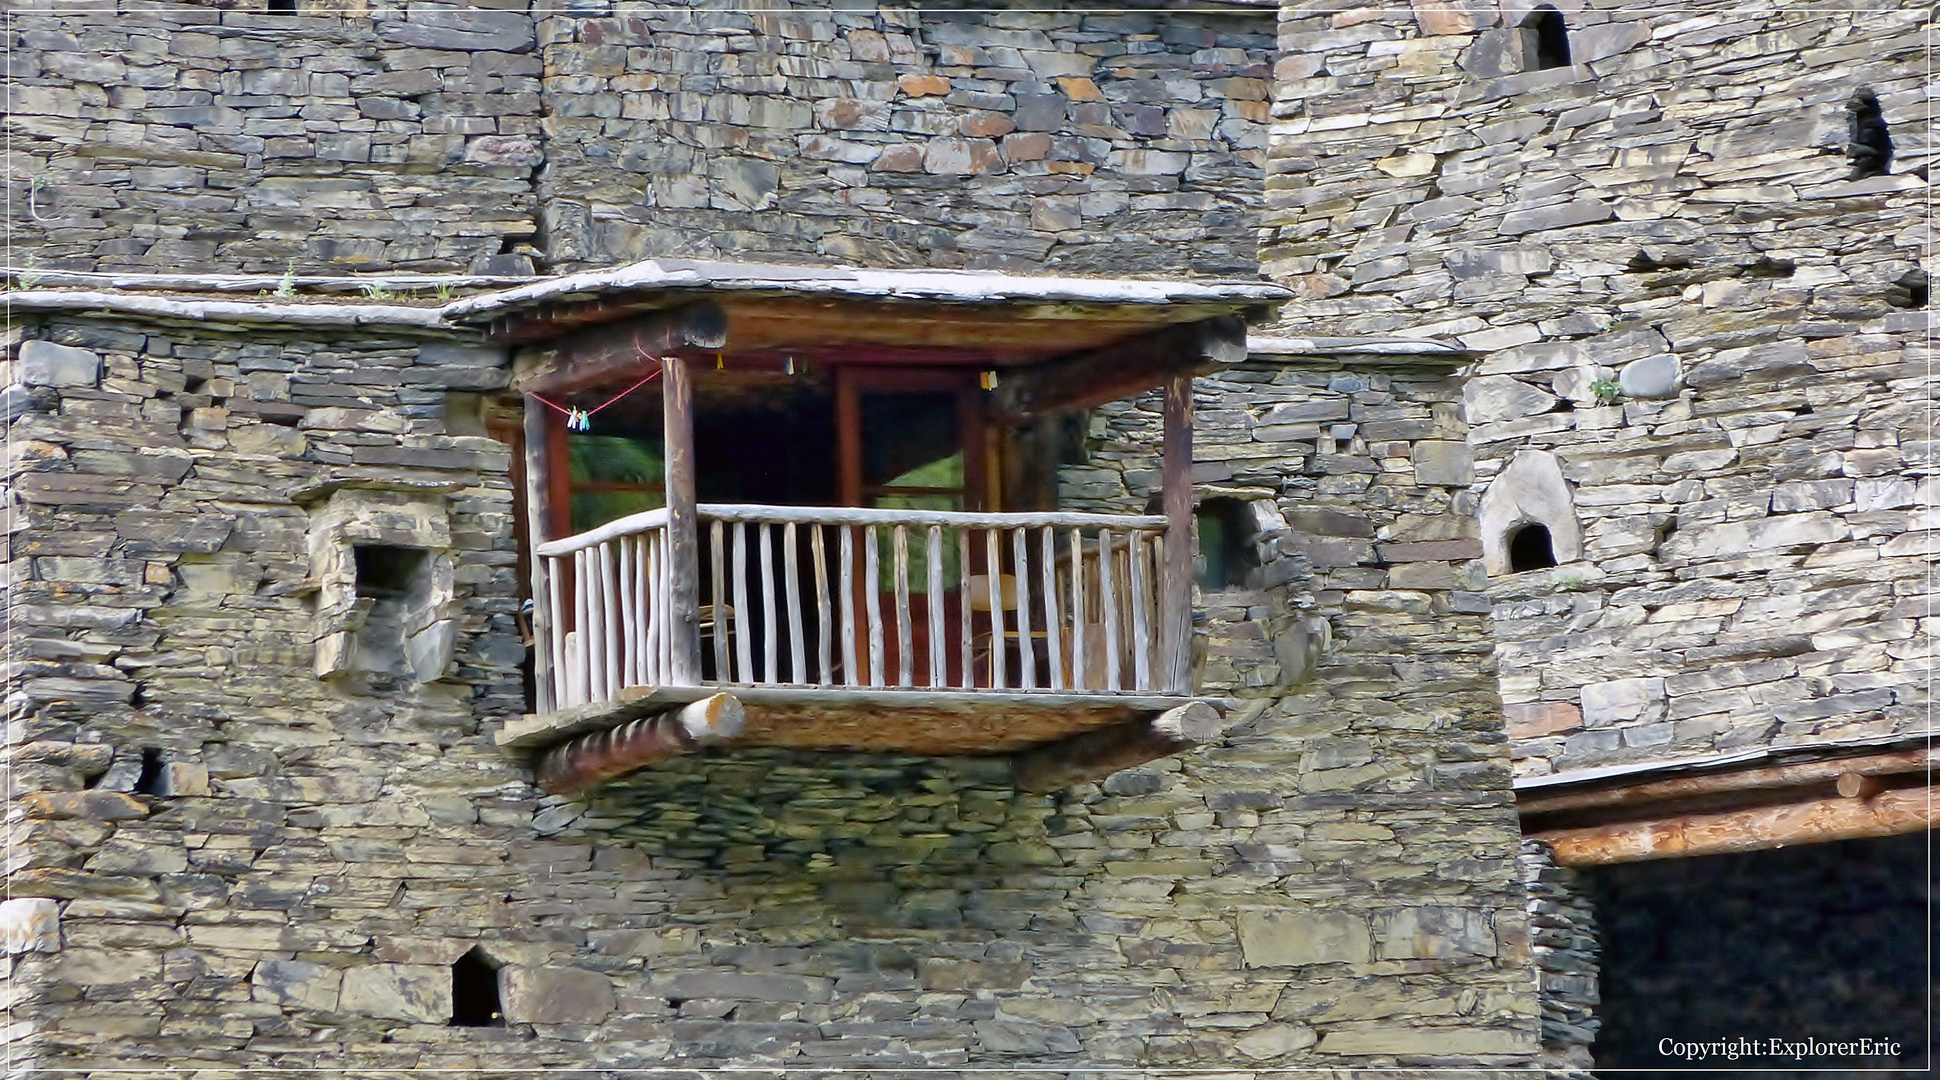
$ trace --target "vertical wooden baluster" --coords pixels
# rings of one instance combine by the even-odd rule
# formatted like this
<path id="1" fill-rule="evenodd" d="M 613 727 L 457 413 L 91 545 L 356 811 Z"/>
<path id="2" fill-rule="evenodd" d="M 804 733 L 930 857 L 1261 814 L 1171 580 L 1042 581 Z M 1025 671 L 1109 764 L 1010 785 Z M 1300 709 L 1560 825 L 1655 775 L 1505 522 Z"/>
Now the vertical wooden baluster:
<path id="1" fill-rule="evenodd" d="M 929 686 L 936 689 L 944 686 L 947 680 L 947 659 L 945 651 L 942 526 L 930 525 L 927 532 L 926 558 L 927 562 L 926 604 L 929 630 L 928 658 L 929 662 Z"/>
<path id="2" fill-rule="evenodd" d="M 763 631 L 763 676 L 766 683 L 772 684 L 779 681 L 778 661 L 779 631 L 776 615 L 776 592 L 774 578 L 772 533 L 772 523 L 758 522 L 755 526 L 758 533 L 761 576 Z"/>
<path id="3" fill-rule="evenodd" d="M 604 682 L 607 700 L 617 700 L 622 683 L 621 664 L 623 659 L 620 615 L 621 599 L 618 593 L 618 576 L 613 542 L 598 545 L 602 581 L 603 629 L 606 639 L 605 649 Z"/>
<path id="4" fill-rule="evenodd" d="M 1142 692 L 1152 690 L 1150 667 L 1150 631 L 1148 615 L 1148 600 L 1145 534 L 1140 531 L 1130 531 L 1127 538 L 1128 574 L 1127 582 L 1132 638 L 1133 689 Z"/>
<path id="5" fill-rule="evenodd" d="M 908 539 L 906 526 L 899 524 L 894 527 L 892 535 L 897 629 L 899 652 L 897 664 L 897 685 L 903 687 L 913 686 L 913 636 Z"/>
<path id="6" fill-rule="evenodd" d="M 587 675 L 587 664 L 589 653 L 588 641 L 592 631 L 592 622 L 590 611 L 593 592 L 592 575 L 588 572 L 589 554 L 585 548 L 574 552 L 574 580 L 575 614 L 574 627 L 579 647 L 573 666 L 576 704 L 590 700 L 591 682 Z"/>
<path id="7" fill-rule="evenodd" d="M 640 658 L 643 685 L 660 686 L 663 670 L 660 660 L 664 629 L 661 625 L 662 616 L 657 585 L 661 554 L 656 531 L 640 535 L 640 580 L 636 586 L 646 618 Z"/>
<path id="8" fill-rule="evenodd" d="M 1153 689 L 1162 693 L 1174 692 L 1168 681 L 1164 623 L 1167 589 L 1164 576 L 1167 566 L 1164 554 L 1165 533 L 1154 532 L 1150 537 L 1151 552 L 1149 581 L 1152 596 L 1149 609 L 1152 620 L 1150 643 L 1152 654 L 1152 667 Z"/>
<path id="9" fill-rule="evenodd" d="M 805 684 L 809 682 L 805 653 L 803 615 L 799 579 L 799 545 L 797 524 L 791 521 L 784 526 L 782 543 L 787 614 L 787 626 L 790 654 L 789 682 L 796 684 Z"/>
<path id="10" fill-rule="evenodd" d="M 547 565 L 547 596 L 550 612 L 550 671 L 552 700 L 555 708 L 571 704 L 565 657 L 564 639 L 567 629 L 562 597 L 563 559 L 542 556 Z"/>
<path id="11" fill-rule="evenodd" d="M 725 575 L 726 548 L 724 523 L 718 518 L 711 523 L 711 577 L 713 604 L 712 633 L 716 681 L 722 683 L 732 682 L 728 651 L 730 633 Z"/>
<path id="12" fill-rule="evenodd" d="M 868 525 L 863 527 L 864 539 L 864 592 L 867 623 L 869 662 L 869 685 L 874 687 L 884 686 L 883 625 L 880 604 L 880 572 L 879 543 L 876 526 Z"/>
<path id="13" fill-rule="evenodd" d="M 818 664 L 817 679 L 818 685 L 829 685 L 833 679 L 832 666 L 832 620 L 823 525 L 818 523 L 811 526 L 811 553 L 813 562 L 818 628 L 817 654 Z"/>
<path id="14" fill-rule="evenodd" d="M 660 661 L 663 678 L 667 685 L 681 685 L 673 681 L 677 677 L 676 664 L 678 640 L 673 623 L 678 614 L 675 610 L 675 597 L 679 584 L 677 578 L 681 571 L 673 556 L 674 545 L 667 531 L 661 531 L 656 538 L 656 564 L 659 571 L 656 588 L 657 605 L 662 613 L 660 639 Z"/>
<path id="15" fill-rule="evenodd" d="M 1110 530 L 1101 530 L 1098 539 L 1100 574 L 1100 599 L 1102 606 L 1101 619 L 1104 631 L 1105 690 L 1116 693 L 1120 688 L 1120 660 L 1117 591 L 1114 585 L 1112 539 Z"/>
<path id="16" fill-rule="evenodd" d="M 1001 560 L 997 529 L 986 529 L 987 572 L 992 644 L 992 684 L 994 688 L 1006 688 L 1007 684 L 1005 628 L 1003 613 Z"/>
<path id="17" fill-rule="evenodd" d="M 1074 689 L 1091 689 L 1088 677 L 1087 625 L 1090 618 L 1085 595 L 1085 546 L 1081 528 L 1072 528 L 1070 534 L 1072 557 L 1072 675 L 1071 684 Z"/>
<path id="18" fill-rule="evenodd" d="M 1164 657 L 1158 672 L 1159 686 L 1169 694 L 1185 695 L 1191 688 L 1192 591 L 1193 467 L 1193 411 L 1192 376 L 1178 372 L 1167 379 L 1163 412 L 1162 498 L 1167 522 L 1165 533 L 1167 546 L 1164 576 L 1155 576 L 1160 585 L 1159 631 Z"/>
<path id="19" fill-rule="evenodd" d="M 957 544 L 959 556 L 959 620 L 960 686 L 966 689 L 975 688 L 972 598 L 970 584 L 972 572 L 970 529 L 961 526 L 957 531 Z"/>
<path id="20" fill-rule="evenodd" d="M 621 642 L 619 649 L 621 660 L 621 683 L 622 687 L 637 684 L 637 666 L 640 650 L 640 612 L 637 608 L 637 594 L 634 590 L 634 536 L 622 536 L 614 542 L 618 550 L 618 578 L 620 589 Z"/>
<path id="21" fill-rule="evenodd" d="M 756 679 L 752 657 L 751 612 L 748 597 L 746 522 L 736 521 L 733 528 L 733 551 L 731 572 L 733 580 L 733 603 L 735 614 L 736 682 L 754 683 Z"/>
<path id="22" fill-rule="evenodd" d="M 1053 690 L 1064 691 L 1067 684 L 1063 669 L 1061 617 L 1059 607 L 1059 590 L 1057 581 L 1055 529 L 1046 525 L 1041 531 L 1041 555 L 1043 562 L 1042 579 L 1047 653 L 1050 675 L 1050 685 Z"/>
<path id="23" fill-rule="evenodd" d="M 857 634 L 855 622 L 854 547 L 852 526 L 839 526 L 839 572 L 841 627 L 845 683 L 850 686 L 860 685 L 862 680 L 857 654 Z"/>
<path id="24" fill-rule="evenodd" d="M 1023 527 L 1011 529 L 1014 576 L 1017 585 L 1016 604 L 1017 630 L 1020 647 L 1020 683 L 1022 690 L 1036 689 L 1035 653 L 1032 632 L 1027 532 Z"/>

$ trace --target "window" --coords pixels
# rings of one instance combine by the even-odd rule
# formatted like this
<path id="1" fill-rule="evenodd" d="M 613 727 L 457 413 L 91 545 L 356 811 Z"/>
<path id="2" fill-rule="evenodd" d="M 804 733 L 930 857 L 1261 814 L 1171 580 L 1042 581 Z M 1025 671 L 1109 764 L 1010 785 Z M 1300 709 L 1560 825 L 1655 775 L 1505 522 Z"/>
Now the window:
<path id="1" fill-rule="evenodd" d="M 1557 561 L 1554 552 L 1550 530 L 1544 525 L 1531 523 L 1518 528 L 1509 536 L 1508 551 L 1511 572 L 1516 573 L 1557 566 Z"/>
<path id="2" fill-rule="evenodd" d="M 452 993 L 453 1011 L 450 1026 L 483 1027 L 501 1027 L 505 1024 L 499 988 L 498 967 L 476 945 L 452 964 Z"/>
<path id="3" fill-rule="evenodd" d="M 1521 27 L 1521 36 L 1524 70 L 1542 70 L 1571 66 L 1571 58 L 1566 25 L 1563 15 L 1554 6 L 1544 5 L 1537 8 L 1526 17 Z"/>
<path id="4" fill-rule="evenodd" d="M 1195 558 L 1195 575 L 1200 588 L 1210 591 L 1246 586 L 1250 573 L 1259 566 L 1255 548 L 1255 522 L 1250 504 L 1239 499 L 1216 497 L 1206 499 L 1197 510 L 1198 549 Z"/>

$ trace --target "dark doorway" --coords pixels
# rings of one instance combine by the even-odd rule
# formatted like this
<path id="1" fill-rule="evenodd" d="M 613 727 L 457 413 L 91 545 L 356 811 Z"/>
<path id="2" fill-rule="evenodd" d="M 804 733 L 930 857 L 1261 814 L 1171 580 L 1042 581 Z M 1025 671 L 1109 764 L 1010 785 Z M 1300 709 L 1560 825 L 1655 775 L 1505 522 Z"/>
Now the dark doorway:
<path id="1" fill-rule="evenodd" d="M 484 1027 L 497 1027 L 505 1025 L 498 979 L 498 968 L 475 946 L 452 964 L 452 990 L 453 1012 L 450 1022 L 451 1026 Z"/>
<path id="2" fill-rule="evenodd" d="M 1551 534 L 1545 525 L 1531 523 L 1517 528 L 1509 537 L 1508 552 L 1511 573 L 1518 573 L 1531 570 L 1557 566 Z"/>
<path id="3" fill-rule="evenodd" d="M 1932 882 L 1926 832 L 1886 838 L 1843 841 L 1732 855 L 1660 860 L 1599 868 L 1586 872 L 1602 934 L 1602 1026 L 1593 1051 L 1598 1068 L 1662 1070 L 1667 1077 L 1703 1067 L 1760 1070 L 1763 1076 L 1857 1075 L 1861 1069 L 1925 1069 L 1930 1060 L 1928 963 Z M 1897 1042 L 1898 1054 L 1751 1054 L 1703 1063 L 1663 1052 L 1670 1042 L 1727 1041 L 1739 1037 L 1805 1043 Z"/>

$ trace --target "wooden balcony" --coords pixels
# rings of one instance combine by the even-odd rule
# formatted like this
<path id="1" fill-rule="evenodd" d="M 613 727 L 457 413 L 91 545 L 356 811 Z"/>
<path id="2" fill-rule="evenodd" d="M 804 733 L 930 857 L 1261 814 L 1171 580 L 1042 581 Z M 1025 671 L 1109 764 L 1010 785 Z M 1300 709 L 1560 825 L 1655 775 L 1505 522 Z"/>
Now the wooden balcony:
<path id="1" fill-rule="evenodd" d="M 1190 582 L 1168 577 L 1165 516 L 1055 512 L 1013 513 L 697 504 L 697 559 L 676 558 L 666 508 L 636 514 L 534 549 L 546 587 L 534 614 L 540 713 L 503 731 L 500 741 L 519 748 L 556 744 L 659 714 L 678 724 L 680 707 L 714 698 L 716 713 L 691 732 L 663 731 L 647 756 L 686 749 L 689 742 L 935 754 L 1009 754 L 1160 715 L 1190 703 Z M 588 770 L 559 768 L 556 787 L 572 787 Z M 682 582 L 697 584 L 691 605 L 682 605 Z M 719 694 L 733 698 L 724 720 Z"/>
<path id="2" fill-rule="evenodd" d="M 493 340 L 520 345 L 510 389 L 523 399 L 524 423 L 503 434 L 521 446 L 522 518 L 534 615 L 536 712 L 499 732 L 501 744 L 535 754 L 541 784 L 569 791 L 704 743 L 925 754 L 1015 754 L 1026 786 L 1104 772 L 1175 751 L 1217 730 L 1217 711 L 1194 698 L 1191 684 L 1192 376 L 1245 358 L 1245 322 L 1291 294 L 1261 282 L 1190 283 L 668 261 L 576 274 L 453 309 Z M 1163 391 L 1162 515 L 1064 513 L 1057 508 L 1058 424 L 1095 406 L 1157 389 Z M 634 463 L 596 474 L 590 454 Z"/>

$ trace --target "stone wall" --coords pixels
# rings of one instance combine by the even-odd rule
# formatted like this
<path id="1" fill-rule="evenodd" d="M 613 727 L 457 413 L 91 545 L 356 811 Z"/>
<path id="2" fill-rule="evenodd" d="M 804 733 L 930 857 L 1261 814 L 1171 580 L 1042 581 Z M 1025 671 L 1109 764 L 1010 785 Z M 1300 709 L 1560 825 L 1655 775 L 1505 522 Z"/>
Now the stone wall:
<path id="1" fill-rule="evenodd" d="M 407 5 L 293 14 L 252 12 L 183 3 L 150 5 L 20 4 L 9 8 L 6 90 L 8 229 L 15 264 L 80 270 L 298 272 L 369 270 L 531 272 L 530 260 L 496 258 L 533 238 L 537 221 L 531 174 L 540 161 L 540 68 L 531 16 L 518 4 Z"/>
<path id="2" fill-rule="evenodd" d="M 547 74 L 547 161 L 540 175 L 549 258 L 560 266 L 615 263 L 662 255 L 904 267 L 1003 267 L 1067 273 L 1253 276 L 1272 44 L 1272 11 L 1152 12 L 1015 11 L 814 4 L 776 13 L 616 1 L 540 18 L 538 31 Z"/>
<path id="3" fill-rule="evenodd" d="M 1652 12 L 1613 4 L 1567 5 L 1572 66 L 1523 71 L 1518 27 L 1481 8 L 1401 13 L 1290 11 L 1283 24 L 1262 264 L 1308 297 L 1294 309 L 1318 331 L 1447 337 L 1480 355 L 1465 393 L 1508 720 L 1526 773 L 1712 752 L 1755 744 L 1885 736 L 1925 722 L 1920 630 L 1930 568 L 1920 536 L 1933 501 L 1930 385 L 1921 258 L 1931 145 L 1919 59 L 1926 45 L 1924 14 L 1897 6 L 1847 13 L 1751 12 L 1723 3 Z M 1849 180 L 1844 104 L 1860 85 L 1876 90 L 1899 152 L 1889 176 Z M 1559 567 L 1515 573 L 1506 548 L 1514 529 L 1533 522 L 1548 528 Z"/>
<path id="4" fill-rule="evenodd" d="M 447 412 L 504 380 L 501 353 L 372 327 L 357 336 L 135 326 L 56 316 L 28 329 L 12 373 L 32 386 L 12 430 L 10 760 L 15 791 L 6 933 L 16 1061 L 121 1068 L 643 1066 L 667 1063 L 1188 1065 L 1526 1063 L 1535 1059 L 1537 1014 L 1514 846 L 1516 827 L 1481 615 L 1450 614 L 1447 551 L 1409 537 L 1443 525 L 1462 478 L 1423 475 L 1404 435 L 1442 434 L 1458 389 L 1445 375 L 1252 374 L 1289 408 L 1356 409 L 1398 425 L 1371 469 L 1344 456 L 1263 454 L 1246 482 L 1279 489 L 1279 513 L 1331 522 L 1340 544 L 1381 544 L 1397 565 L 1390 580 L 1297 553 L 1293 531 L 1273 536 L 1283 604 L 1330 623 L 1334 642 L 1299 690 L 1255 654 L 1252 701 L 1222 744 L 1050 797 L 1018 793 L 1003 762 L 743 752 L 674 761 L 576 802 L 537 793 L 526 765 L 492 747 L 491 725 L 523 708 L 506 449 L 448 431 Z M 375 579 L 357 545 L 418 551 L 428 580 L 389 623 L 358 602 Z M 495 968 L 504 1025 L 454 1028 L 454 963 L 469 953 Z M 1284 622 L 1228 597 L 1235 651 Z M 361 663 L 381 630 L 406 662 Z M 416 640 L 443 619 L 451 623 L 448 654 Z"/>

